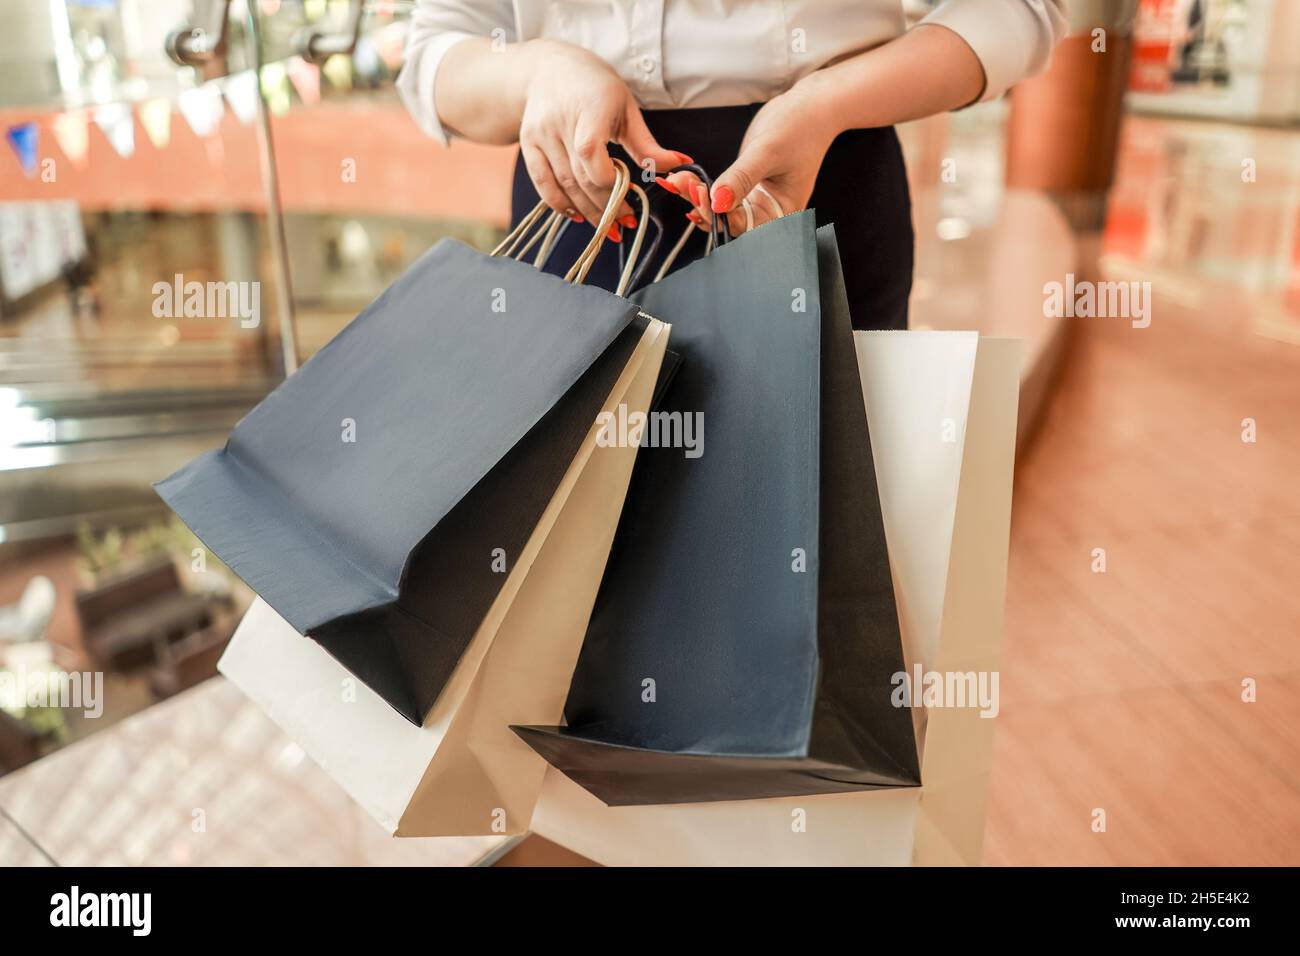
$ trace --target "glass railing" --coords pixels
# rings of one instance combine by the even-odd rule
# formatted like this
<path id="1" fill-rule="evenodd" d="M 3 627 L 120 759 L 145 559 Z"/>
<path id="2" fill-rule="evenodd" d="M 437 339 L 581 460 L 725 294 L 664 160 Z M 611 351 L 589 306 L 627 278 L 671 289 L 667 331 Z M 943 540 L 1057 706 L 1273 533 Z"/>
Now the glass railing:
<path id="1" fill-rule="evenodd" d="M 0 633 L 0 664 L 37 649 L 50 668 L 102 670 L 130 711 L 206 676 L 249 593 L 213 559 L 202 574 L 192 568 L 195 539 L 169 517 L 150 485 L 206 449 L 218 447 L 241 416 L 333 335 L 433 242 L 451 234 L 481 248 L 494 245 L 508 216 L 509 150 L 464 146 L 448 152 L 421 134 L 393 90 L 412 2 L 336 0 L 46 0 L 0 6 L 0 390 L 0 596 L 0 620 L 22 632 Z M 98 726 L 40 727 L 37 750 L 83 735 Z"/>

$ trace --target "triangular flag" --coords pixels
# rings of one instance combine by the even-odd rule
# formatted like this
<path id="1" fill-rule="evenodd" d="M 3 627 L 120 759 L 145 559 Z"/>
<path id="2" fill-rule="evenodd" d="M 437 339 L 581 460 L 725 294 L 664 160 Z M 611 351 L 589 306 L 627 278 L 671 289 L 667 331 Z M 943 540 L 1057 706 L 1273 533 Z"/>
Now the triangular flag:
<path id="1" fill-rule="evenodd" d="M 394 23 L 373 33 L 370 38 L 385 66 L 396 73 L 403 61 L 406 34 L 404 29 L 392 29 L 403 25 Z"/>
<path id="2" fill-rule="evenodd" d="M 169 145 L 171 134 L 172 110 L 170 101 L 166 98 L 155 98 L 140 103 L 137 108 L 140 121 L 150 141 L 156 149 L 162 150 Z"/>
<path id="3" fill-rule="evenodd" d="M 294 56 L 288 60 L 288 75 L 300 99 L 307 105 L 313 105 L 320 100 L 320 71 L 318 66 L 308 63 L 299 56 Z"/>
<path id="4" fill-rule="evenodd" d="M 35 176 L 39 163 L 39 128 L 35 122 L 28 122 L 9 127 L 6 133 L 6 137 L 19 160 L 25 174 L 29 177 Z"/>
<path id="5" fill-rule="evenodd" d="M 118 102 L 105 104 L 96 108 L 94 116 L 95 121 L 116 152 L 123 158 L 129 158 L 134 154 L 135 146 L 133 114 L 130 105 Z"/>
<path id="6" fill-rule="evenodd" d="M 352 61 L 349 56 L 333 55 L 327 59 L 322 68 L 323 73 L 333 87 L 342 90 L 352 89 Z"/>
<path id="7" fill-rule="evenodd" d="M 213 83 L 206 83 L 197 87 L 186 90 L 178 96 L 178 107 L 182 115 L 195 134 L 201 138 L 206 138 L 212 135 L 217 129 L 223 114 L 223 107 L 220 89 Z"/>
<path id="8" fill-rule="evenodd" d="M 222 86 L 222 91 L 233 112 L 242 124 L 248 125 L 257 119 L 259 93 L 257 76 L 252 70 L 245 70 L 226 77 Z"/>
<path id="9" fill-rule="evenodd" d="M 382 68 L 381 58 L 374 44 L 366 37 L 360 37 L 353 52 L 352 61 L 355 72 L 362 77 L 370 79 L 378 77 Z"/>
<path id="10" fill-rule="evenodd" d="M 52 122 L 53 132 L 60 149 L 73 165 L 78 168 L 84 168 L 87 160 L 89 135 L 88 130 L 89 118 L 85 110 L 73 110 L 55 116 Z"/>
<path id="11" fill-rule="evenodd" d="M 285 65 L 281 62 L 273 62 L 264 65 L 261 70 L 261 93 L 272 115 L 281 116 L 288 112 L 291 106 L 290 83 Z"/>

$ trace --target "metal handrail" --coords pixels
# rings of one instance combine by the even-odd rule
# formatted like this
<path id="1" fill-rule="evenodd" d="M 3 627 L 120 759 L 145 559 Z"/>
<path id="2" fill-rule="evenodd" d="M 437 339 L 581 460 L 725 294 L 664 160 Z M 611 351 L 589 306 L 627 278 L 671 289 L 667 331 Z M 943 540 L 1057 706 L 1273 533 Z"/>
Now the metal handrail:
<path id="1" fill-rule="evenodd" d="M 312 64 L 321 65 L 331 56 L 338 54 L 349 55 L 354 52 L 360 39 L 362 23 L 365 7 L 364 0 L 350 0 L 348 16 L 344 31 L 339 33 L 327 33 L 312 27 L 307 28 L 298 38 L 297 45 L 302 58 Z"/>
<path id="2" fill-rule="evenodd" d="M 195 0 L 194 9 L 196 23 L 170 33 L 165 40 L 165 50 L 169 57 L 179 65 L 201 67 L 224 55 L 227 42 L 229 6 L 232 0 Z"/>
<path id="3" fill-rule="evenodd" d="M 258 123 L 259 157 L 266 199 L 267 226 L 276 275 L 275 289 L 283 367 L 286 376 L 293 373 L 299 364 L 294 306 L 272 130 L 264 96 L 258 84 Z M 192 11 L 200 25 L 187 27 L 169 35 L 165 42 L 167 52 L 178 64 L 203 67 L 225 52 L 228 18 L 231 0 L 194 0 Z M 250 61 L 254 64 L 256 76 L 261 76 L 263 64 L 259 18 L 255 2 L 246 4 L 246 41 Z M 358 26 L 360 21 L 360 2 L 353 0 L 353 16 Z"/>

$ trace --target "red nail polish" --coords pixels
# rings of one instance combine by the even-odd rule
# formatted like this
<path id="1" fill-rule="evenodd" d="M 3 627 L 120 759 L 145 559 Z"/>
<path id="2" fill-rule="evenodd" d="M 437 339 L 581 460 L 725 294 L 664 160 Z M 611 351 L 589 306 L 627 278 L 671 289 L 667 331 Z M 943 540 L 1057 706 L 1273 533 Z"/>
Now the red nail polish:
<path id="1" fill-rule="evenodd" d="M 574 214 L 571 218 L 572 222 L 580 224 L 585 222 L 585 218 L 580 214 Z"/>
<path id="2" fill-rule="evenodd" d="M 679 191 L 670 181 L 663 177 L 657 177 L 656 182 L 663 188 L 672 194 L 679 195 Z"/>
<path id="3" fill-rule="evenodd" d="M 624 227 L 631 229 L 636 228 L 637 224 L 636 217 L 631 213 L 620 218 L 619 223 Z"/>
<path id="4" fill-rule="evenodd" d="M 714 194 L 711 207 L 712 211 L 719 213 L 729 212 L 734 204 L 734 195 L 731 189 L 725 185 L 717 189 Z"/>
<path id="5" fill-rule="evenodd" d="M 692 211 L 685 214 L 685 218 L 697 225 L 702 225 L 703 223 L 702 217 L 697 212 Z"/>
<path id="6" fill-rule="evenodd" d="M 621 242 L 621 231 L 617 225 L 611 227 L 607 235 L 613 242 Z"/>
<path id="7" fill-rule="evenodd" d="M 688 155 L 678 151 L 674 151 L 675 154 L 679 161 L 679 165 L 694 165 L 694 160 Z"/>

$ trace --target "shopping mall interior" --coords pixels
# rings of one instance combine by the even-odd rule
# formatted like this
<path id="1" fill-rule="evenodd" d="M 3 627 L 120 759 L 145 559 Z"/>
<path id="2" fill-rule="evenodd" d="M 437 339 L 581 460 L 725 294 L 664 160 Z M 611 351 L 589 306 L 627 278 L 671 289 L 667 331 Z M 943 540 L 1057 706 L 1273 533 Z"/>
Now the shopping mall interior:
<path id="1" fill-rule="evenodd" d="M 0 711 L 0 862 L 7 864 L 369 864 L 585 862 L 548 842 L 490 837 L 392 840 L 215 667 L 253 592 L 210 555 L 158 499 L 151 485 L 206 449 L 220 447 L 234 424 L 441 237 L 489 250 L 505 234 L 514 148 L 435 144 L 409 118 L 394 89 L 412 3 L 394 0 L 55 0 L 2 6 L 0 14 L 0 416 L 0 669 L 103 673 L 102 713 L 12 703 Z M 917 257 L 910 316 L 912 329 L 973 329 L 1024 340 L 1001 689 L 981 860 L 985 865 L 1296 864 L 1300 855 L 1300 496 L 1300 4 L 1287 0 L 1072 0 L 1071 31 L 1048 69 L 999 100 L 900 127 L 912 190 Z M 1149 291 L 1142 319 L 1051 314 L 1044 301 L 1048 283 L 1122 282 Z M 175 282 L 259 283 L 259 309 L 188 318 L 179 295 L 158 293 Z M 190 808 L 223 807 L 224 838 L 195 840 Z M 183 29 L 207 23 L 222 40 L 214 54 Z"/>

